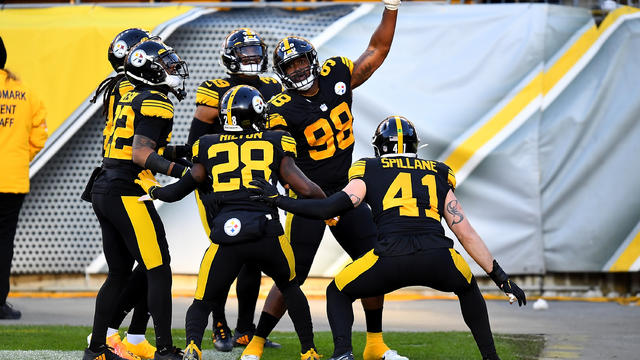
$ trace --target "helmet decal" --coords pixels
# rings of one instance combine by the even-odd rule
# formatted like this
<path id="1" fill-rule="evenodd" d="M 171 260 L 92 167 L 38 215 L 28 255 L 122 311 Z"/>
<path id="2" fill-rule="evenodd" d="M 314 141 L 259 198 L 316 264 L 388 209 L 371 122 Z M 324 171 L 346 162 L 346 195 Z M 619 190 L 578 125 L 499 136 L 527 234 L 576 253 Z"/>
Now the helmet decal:
<path id="1" fill-rule="evenodd" d="M 146 59 L 147 55 L 145 51 L 141 49 L 137 49 L 131 56 L 131 64 L 136 67 L 140 67 L 144 65 L 146 63 Z"/>
<path id="2" fill-rule="evenodd" d="M 262 98 L 258 96 L 254 96 L 252 100 L 252 104 L 254 109 L 256 112 L 257 113 L 261 113 L 264 111 L 265 105 L 265 104 Z"/>
<path id="3" fill-rule="evenodd" d="M 124 58 L 128 49 L 128 47 L 125 41 L 121 40 L 119 40 L 113 44 L 113 46 L 112 50 L 114 55 L 118 58 Z"/>

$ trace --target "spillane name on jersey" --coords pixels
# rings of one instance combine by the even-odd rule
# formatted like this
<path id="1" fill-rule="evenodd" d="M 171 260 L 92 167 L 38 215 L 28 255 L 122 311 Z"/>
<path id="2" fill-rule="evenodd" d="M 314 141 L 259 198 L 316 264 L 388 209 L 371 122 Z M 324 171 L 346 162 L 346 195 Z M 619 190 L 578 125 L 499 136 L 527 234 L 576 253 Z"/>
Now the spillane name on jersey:
<path id="1" fill-rule="evenodd" d="M 351 113 L 352 95 L 350 82 L 354 63 L 346 57 L 334 57 L 325 61 L 321 68 L 319 76 L 319 92 L 311 97 L 305 97 L 293 91 L 286 91 L 269 101 L 267 127 L 272 128 L 281 128 L 290 132 L 298 144 L 298 155 L 296 163 L 308 177 L 326 191 L 332 192 L 340 189 L 347 183 L 348 171 L 352 161 L 354 138 L 352 126 L 353 118 Z"/>
<path id="2" fill-rule="evenodd" d="M 109 97 L 108 104 L 107 116 L 105 126 L 103 132 L 103 156 L 107 146 L 107 140 L 109 135 L 113 131 L 114 121 L 114 117 L 116 110 L 118 104 L 123 95 L 134 89 L 133 85 L 124 77 L 119 80 L 119 81 L 113 89 Z"/>
<path id="3" fill-rule="evenodd" d="M 137 194 L 141 188 L 133 182 L 143 168 L 133 163 L 132 156 L 132 147 L 134 135 L 142 135 L 156 142 L 156 151 L 165 146 L 170 140 L 172 134 L 173 116 L 173 105 L 165 93 L 142 87 L 137 87 L 123 95 L 116 107 L 113 124 L 107 136 L 104 148 L 103 167 L 110 171 L 108 178 L 125 180 L 126 184 L 123 190 L 130 190 L 135 189 Z M 103 181 L 108 180 L 105 176 Z"/>
<path id="4" fill-rule="evenodd" d="M 381 247 L 394 248 L 402 247 L 407 245 L 415 248 L 416 244 L 398 244 L 393 242 L 402 242 L 402 237 L 394 236 L 389 238 L 389 234 L 409 234 L 413 235 L 428 234 L 433 234 L 427 243 L 417 245 L 421 248 L 446 247 L 453 247 L 453 242 L 445 236 L 441 220 L 445 210 L 445 201 L 448 191 L 455 189 L 456 182 L 454 173 L 446 164 L 432 160 L 426 160 L 414 157 L 396 155 L 377 158 L 365 158 L 355 162 L 349 171 L 349 180 L 362 179 L 366 184 L 367 192 L 364 200 L 370 205 L 378 230 Z"/>
<path id="5" fill-rule="evenodd" d="M 273 213 L 274 209 L 265 204 L 250 200 L 248 188 L 251 181 L 260 178 L 271 180 L 274 184 L 278 181 L 280 162 L 286 156 L 296 157 L 296 144 L 294 139 L 287 133 L 283 131 L 266 131 L 251 133 L 234 133 L 226 132 L 221 134 L 205 135 L 193 144 L 193 163 L 200 163 L 204 165 L 213 182 L 212 195 L 204 197 L 204 201 L 215 201 L 221 212 L 228 210 L 248 210 L 253 209 Z"/>

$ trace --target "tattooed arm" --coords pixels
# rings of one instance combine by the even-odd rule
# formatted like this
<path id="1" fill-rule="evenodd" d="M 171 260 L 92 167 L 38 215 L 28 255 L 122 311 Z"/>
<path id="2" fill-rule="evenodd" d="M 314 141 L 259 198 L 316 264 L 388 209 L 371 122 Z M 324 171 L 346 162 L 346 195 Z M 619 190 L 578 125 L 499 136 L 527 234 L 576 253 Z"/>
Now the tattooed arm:
<path id="1" fill-rule="evenodd" d="M 449 190 L 445 202 L 445 212 L 444 216 L 448 226 L 454 233 L 467 252 L 474 260 L 479 265 L 488 273 L 493 270 L 493 257 L 483 241 L 472 226 L 465 215 L 461 205 L 452 190 Z"/>
<path id="2" fill-rule="evenodd" d="M 383 13 L 382 19 L 380 24 L 373 34 L 367 48 L 359 58 L 354 63 L 351 81 L 351 88 L 354 89 L 366 81 L 381 65 L 389 52 L 394 35 L 396 25 L 397 11 L 385 9 Z"/>
<path id="3" fill-rule="evenodd" d="M 159 172 L 163 174 L 175 177 L 179 177 L 184 173 L 185 167 L 165 159 L 156 153 L 156 142 L 143 135 L 137 134 L 134 136 L 132 148 L 132 159 L 135 164 L 155 172 Z"/>

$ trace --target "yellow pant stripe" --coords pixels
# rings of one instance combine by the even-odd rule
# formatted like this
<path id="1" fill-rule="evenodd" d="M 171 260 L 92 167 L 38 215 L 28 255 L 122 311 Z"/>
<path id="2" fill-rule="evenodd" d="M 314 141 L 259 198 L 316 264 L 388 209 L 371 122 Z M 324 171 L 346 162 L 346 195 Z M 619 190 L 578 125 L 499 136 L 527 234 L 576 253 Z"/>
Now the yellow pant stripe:
<path id="1" fill-rule="evenodd" d="M 290 244 L 289 237 L 285 234 L 280 236 L 279 235 L 279 240 L 281 248 L 287 260 L 289 266 L 290 272 L 290 276 L 289 280 L 293 280 L 296 276 L 295 267 L 295 259 L 292 248 Z"/>
<path id="2" fill-rule="evenodd" d="M 146 269 L 152 269 L 163 264 L 161 252 L 158 243 L 154 225 L 144 202 L 138 201 L 138 196 L 122 196 L 121 198 L 134 230 L 139 250 Z"/>
<path id="3" fill-rule="evenodd" d="M 341 272 L 336 275 L 335 280 L 336 285 L 339 290 L 341 290 L 352 281 L 358 277 L 363 273 L 372 267 L 377 261 L 379 257 L 375 255 L 373 249 L 364 255 L 345 267 Z"/>
<path id="4" fill-rule="evenodd" d="M 468 265 L 462 256 L 456 252 L 453 248 L 450 248 L 449 250 L 451 254 L 452 260 L 453 260 L 456 267 L 465 278 L 466 279 L 468 283 L 470 283 L 472 276 L 472 274 L 470 269 Z"/>
<path id="5" fill-rule="evenodd" d="M 205 292 L 207 282 L 211 268 L 211 265 L 220 245 L 212 243 L 207 250 L 202 260 L 198 275 L 197 286 L 194 298 L 198 300 L 202 300 Z"/>
<path id="6" fill-rule="evenodd" d="M 208 221 L 205 208 L 200 197 L 200 193 L 197 189 L 195 192 L 195 196 L 201 221 L 206 234 L 210 238 L 211 231 L 210 226 L 208 223 Z"/>

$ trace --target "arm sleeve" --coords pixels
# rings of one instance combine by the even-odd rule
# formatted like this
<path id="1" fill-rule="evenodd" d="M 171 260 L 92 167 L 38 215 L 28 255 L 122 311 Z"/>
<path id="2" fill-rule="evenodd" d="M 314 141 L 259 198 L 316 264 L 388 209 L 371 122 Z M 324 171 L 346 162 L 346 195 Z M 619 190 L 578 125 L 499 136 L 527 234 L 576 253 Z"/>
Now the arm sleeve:
<path id="1" fill-rule="evenodd" d="M 31 131 L 29 137 L 30 159 L 31 161 L 39 151 L 43 148 L 48 137 L 48 131 L 46 121 L 46 111 L 41 100 L 32 94 L 32 102 L 33 114 Z"/>
<path id="2" fill-rule="evenodd" d="M 194 144 L 201 136 L 214 133 L 221 132 L 217 130 L 219 130 L 220 126 L 216 126 L 216 124 L 212 124 L 204 122 L 194 117 L 192 121 L 189 133 L 188 138 L 187 144 Z"/>
<path id="3" fill-rule="evenodd" d="M 353 204 L 347 193 L 340 191 L 324 199 L 294 199 L 289 197 L 283 196 L 278 197 L 276 204 L 280 208 L 289 212 L 311 218 L 323 220 L 328 219 L 341 214 L 348 210 L 353 209 Z"/>
<path id="4" fill-rule="evenodd" d="M 196 189 L 197 183 L 192 176 L 190 171 L 186 171 L 188 172 L 176 182 L 166 186 L 162 187 L 158 186 L 151 189 L 149 195 L 154 199 L 159 199 L 166 202 L 174 202 L 180 200 Z"/>

